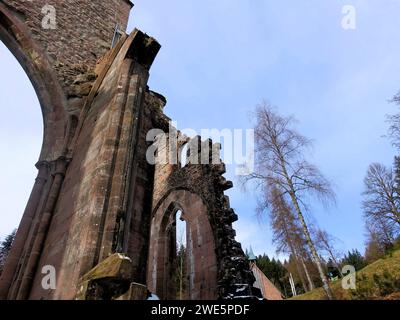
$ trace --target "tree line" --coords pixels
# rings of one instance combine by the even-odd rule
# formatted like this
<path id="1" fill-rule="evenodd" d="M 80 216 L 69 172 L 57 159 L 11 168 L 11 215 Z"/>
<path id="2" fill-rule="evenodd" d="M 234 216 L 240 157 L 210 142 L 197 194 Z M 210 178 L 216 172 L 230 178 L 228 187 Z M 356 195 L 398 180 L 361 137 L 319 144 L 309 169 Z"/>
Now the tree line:
<path id="1" fill-rule="evenodd" d="M 298 257 L 292 254 L 288 258 L 283 260 L 272 258 L 265 254 L 256 257 L 256 263 L 258 267 L 279 290 L 285 298 L 289 298 L 294 295 L 289 282 L 290 274 L 293 277 L 296 293 L 301 294 L 308 292 L 312 288 L 318 287 L 322 286 L 318 271 L 310 257 L 303 260 L 302 267 L 299 267 L 298 261 Z M 357 250 L 352 250 L 334 263 L 331 259 L 325 260 L 325 258 L 321 259 L 323 268 L 329 279 L 340 278 L 341 276 L 341 268 L 346 265 L 353 265 L 357 271 L 365 267 L 367 263 L 362 254 Z"/>
<path id="2" fill-rule="evenodd" d="M 14 230 L 12 233 L 7 236 L 6 236 L 4 240 L 0 242 L 0 275 L 2 274 L 6 261 L 7 258 L 11 249 L 12 244 L 14 240 L 16 233 L 17 230 Z"/>

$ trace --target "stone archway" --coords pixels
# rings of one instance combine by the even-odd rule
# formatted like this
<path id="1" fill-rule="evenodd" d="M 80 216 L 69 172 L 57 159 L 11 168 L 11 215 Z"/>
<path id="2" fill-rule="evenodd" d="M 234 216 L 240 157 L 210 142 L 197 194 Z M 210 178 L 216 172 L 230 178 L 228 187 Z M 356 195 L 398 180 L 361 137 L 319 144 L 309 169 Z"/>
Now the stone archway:
<path id="1" fill-rule="evenodd" d="M 207 208 L 203 201 L 197 194 L 184 190 L 177 190 L 170 193 L 162 202 L 154 213 L 151 223 L 151 234 L 150 236 L 153 240 L 150 244 L 147 281 L 149 290 L 155 293 L 162 299 L 173 299 L 177 296 L 174 290 L 174 286 L 170 277 L 174 262 L 171 253 L 175 248 L 174 230 L 173 226 L 176 212 L 179 210 L 183 213 L 182 218 L 186 221 L 187 225 L 186 241 L 187 245 L 187 255 L 188 293 L 187 298 L 192 300 L 201 299 L 217 299 L 217 261 L 215 249 L 216 247 L 214 237 L 208 216 Z"/>
<path id="2" fill-rule="evenodd" d="M 66 147 L 64 139 L 66 134 L 68 120 L 67 111 L 67 105 L 64 93 L 58 81 L 53 67 L 40 47 L 32 38 L 25 25 L 18 20 L 6 7 L 5 5 L 0 3 L 0 39 L 16 58 L 25 71 L 35 90 L 40 104 L 43 118 L 44 133 L 42 146 L 39 161 L 53 161 L 63 155 L 63 152 Z"/>
<path id="3" fill-rule="evenodd" d="M 24 23 L 2 3 L 0 3 L 0 39 L 15 57 L 26 73 L 36 93 L 40 104 L 43 121 L 43 140 L 39 160 L 36 165 L 38 174 L 22 219 L 19 225 L 16 237 L 5 267 L 1 277 L 0 298 L 5 298 L 11 285 L 26 243 L 32 243 L 32 234 L 31 226 L 43 195 L 48 184 L 53 183 L 53 189 L 50 195 L 54 195 L 61 184 L 62 174 L 57 174 L 65 169 L 54 169 L 59 163 L 64 161 L 64 156 L 66 148 L 66 138 L 68 134 L 68 120 L 65 96 L 47 56 L 36 41 L 32 39 L 31 34 Z"/>

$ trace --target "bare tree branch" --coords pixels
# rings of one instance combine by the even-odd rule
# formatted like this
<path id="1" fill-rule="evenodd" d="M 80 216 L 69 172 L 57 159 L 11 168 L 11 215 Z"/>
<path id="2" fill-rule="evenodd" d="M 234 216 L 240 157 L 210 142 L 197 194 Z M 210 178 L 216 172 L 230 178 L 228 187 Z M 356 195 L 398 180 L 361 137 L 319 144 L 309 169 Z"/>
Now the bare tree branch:
<path id="1" fill-rule="evenodd" d="M 320 258 L 318 254 L 305 221 L 303 211 L 306 207 L 306 199 L 310 196 L 314 196 L 324 204 L 333 203 L 335 199 L 335 195 L 329 182 L 322 174 L 317 167 L 309 163 L 304 157 L 305 153 L 311 146 L 311 141 L 303 136 L 293 129 L 294 117 L 284 117 L 275 112 L 271 106 L 264 102 L 256 108 L 255 115 L 257 122 L 255 128 L 256 149 L 255 158 L 256 162 L 255 172 L 245 179 L 248 182 L 252 180 L 260 180 L 262 185 L 262 208 L 261 213 L 268 207 L 268 203 L 272 203 L 272 210 L 276 210 L 277 200 L 290 202 L 297 217 L 297 221 L 301 225 L 302 233 L 318 269 L 325 291 L 330 299 L 334 298 L 323 270 Z"/>

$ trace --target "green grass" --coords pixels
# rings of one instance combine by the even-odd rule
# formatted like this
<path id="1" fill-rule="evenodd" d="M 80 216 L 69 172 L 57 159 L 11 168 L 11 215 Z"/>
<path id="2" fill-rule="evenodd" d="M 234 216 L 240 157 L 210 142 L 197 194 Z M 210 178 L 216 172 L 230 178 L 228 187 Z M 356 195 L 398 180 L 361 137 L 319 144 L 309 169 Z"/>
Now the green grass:
<path id="1" fill-rule="evenodd" d="M 382 259 L 380 259 L 369 265 L 357 272 L 357 287 L 373 292 L 377 292 L 379 291 L 373 278 L 383 277 L 385 272 L 390 274 L 393 279 L 397 279 L 398 284 L 400 281 L 400 250 L 397 250 L 390 255 Z M 341 284 L 341 280 L 340 280 L 330 284 L 337 300 L 348 300 L 355 299 L 350 290 L 344 290 Z M 318 288 L 305 294 L 291 298 L 290 300 L 327 300 L 326 296 L 322 288 Z M 400 290 L 396 290 L 396 294 L 390 296 L 400 299 Z M 375 296 L 375 299 L 383 299 L 386 297 L 380 296 Z"/>

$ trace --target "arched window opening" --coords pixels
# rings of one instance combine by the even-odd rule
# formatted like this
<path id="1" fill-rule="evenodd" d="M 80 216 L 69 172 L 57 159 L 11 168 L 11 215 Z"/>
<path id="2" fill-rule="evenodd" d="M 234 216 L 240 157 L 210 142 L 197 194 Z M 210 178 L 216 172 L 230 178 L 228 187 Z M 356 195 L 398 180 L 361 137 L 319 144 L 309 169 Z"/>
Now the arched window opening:
<path id="1" fill-rule="evenodd" d="M 0 199 L 2 206 L 0 229 L 0 239 L 11 233 L 19 224 L 37 174 L 37 170 L 34 165 L 38 160 L 43 138 L 43 120 L 37 95 L 27 75 L 17 60 L 4 44 L 0 40 L 0 148 L 3 152 L 0 162 L 2 173 L 0 181 Z"/>
<path id="2" fill-rule="evenodd" d="M 176 282 L 176 299 L 179 300 L 187 299 L 187 292 L 188 288 L 187 281 L 187 240 L 186 242 L 187 225 L 183 218 L 183 213 L 179 210 L 176 214 Z"/>
<path id="3" fill-rule="evenodd" d="M 218 267 L 214 234 L 209 220 L 208 209 L 199 195 L 186 190 L 173 190 L 157 207 L 151 225 L 151 238 L 155 240 L 150 243 L 149 251 L 147 280 L 148 288 L 163 300 L 172 300 L 181 298 L 185 300 L 212 300 L 217 298 L 218 292 Z M 184 254 L 180 255 L 178 250 L 183 247 Z M 177 259 L 179 255 L 183 260 Z"/>
<path id="4" fill-rule="evenodd" d="M 180 157 L 179 161 L 180 165 L 181 168 L 185 167 L 188 163 L 188 155 L 189 145 L 187 142 L 180 150 Z"/>

